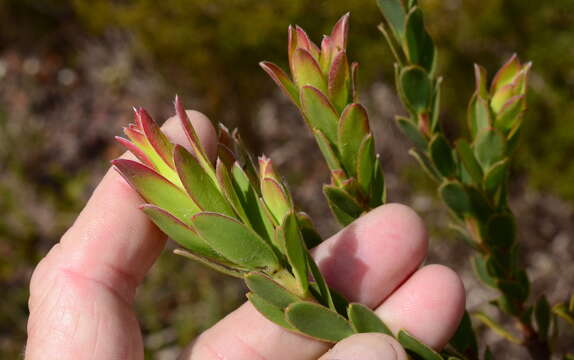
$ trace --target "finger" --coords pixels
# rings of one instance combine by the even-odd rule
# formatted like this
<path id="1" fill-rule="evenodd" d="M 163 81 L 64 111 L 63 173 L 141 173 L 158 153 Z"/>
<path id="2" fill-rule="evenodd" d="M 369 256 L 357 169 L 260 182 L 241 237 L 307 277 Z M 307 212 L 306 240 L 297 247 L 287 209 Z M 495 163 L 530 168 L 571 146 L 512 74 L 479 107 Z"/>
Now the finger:
<path id="1" fill-rule="evenodd" d="M 316 248 L 313 252 L 314 257 L 329 285 L 352 301 L 359 302 L 371 307 L 377 306 L 417 269 L 426 256 L 428 245 L 426 229 L 422 220 L 413 210 L 406 206 L 399 204 L 387 204 L 372 211 L 350 225 Z"/>
<path id="2" fill-rule="evenodd" d="M 407 354 L 400 344 L 393 338 L 387 335 L 376 333 L 365 333 L 353 335 L 336 344 L 333 348 L 317 360 L 407 360 Z"/>
<path id="3" fill-rule="evenodd" d="M 464 286 L 456 273 L 447 267 L 440 265 L 428 265 L 419 270 L 414 274 L 381 305 L 375 311 L 396 335 L 402 328 L 426 344 L 436 349 L 442 349 L 453 335 L 456 330 L 464 312 L 465 300 Z"/>
<path id="4" fill-rule="evenodd" d="M 314 254 L 330 285 L 352 301 L 362 301 L 372 306 L 378 304 L 406 279 L 419 265 L 426 253 L 427 245 L 426 234 L 421 219 L 408 207 L 396 204 L 389 204 L 381 207 L 362 217 L 315 249 Z M 250 303 L 246 303 L 203 334 L 188 352 L 186 356 L 191 359 L 213 359 L 230 358 L 239 360 L 246 359 L 284 359 L 296 360 L 315 359 L 328 349 L 328 344 L 310 339 L 285 330 L 264 318 L 254 309 Z"/>
<path id="5" fill-rule="evenodd" d="M 71 227 L 62 238 L 57 254 L 59 267 L 106 285 L 130 303 L 137 286 L 162 250 L 165 243 L 165 237 L 148 219 L 138 207 L 144 202 L 137 194 L 115 170 L 110 169 L 96 189 L 87 204 Z M 212 155 L 215 151 L 215 132 L 208 119 L 200 113 L 189 111 L 190 118 L 198 134 Z M 173 116 L 164 124 L 163 129 L 170 140 L 189 147 L 180 122 Z M 31 284 L 34 289 L 36 282 L 46 280 L 37 275 Z M 32 293 L 31 301 L 34 302 L 38 294 Z M 123 157 L 132 156 L 126 152 Z"/>

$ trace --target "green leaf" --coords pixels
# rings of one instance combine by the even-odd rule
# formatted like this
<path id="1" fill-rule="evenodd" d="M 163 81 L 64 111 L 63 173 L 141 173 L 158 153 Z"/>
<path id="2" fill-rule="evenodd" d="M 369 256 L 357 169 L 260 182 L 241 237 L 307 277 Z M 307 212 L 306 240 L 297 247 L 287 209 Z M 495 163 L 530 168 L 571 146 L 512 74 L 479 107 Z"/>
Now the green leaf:
<path id="1" fill-rule="evenodd" d="M 325 94 L 327 93 L 327 82 L 321 71 L 319 64 L 308 51 L 302 48 L 297 48 L 294 52 L 292 57 L 293 75 L 295 82 L 299 88 L 306 86 L 311 86 L 317 89 L 321 92 Z"/>
<path id="2" fill-rule="evenodd" d="M 358 152 L 356 174 L 357 180 L 362 189 L 366 194 L 370 194 L 372 183 L 376 175 L 374 172 L 378 159 L 376 156 L 375 151 L 374 140 L 372 134 L 368 134 L 362 141 Z"/>
<path id="3" fill-rule="evenodd" d="M 439 123 L 440 111 L 441 91 L 442 77 L 439 77 L 435 83 L 435 88 L 433 96 L 432 104 L 431 125 L 431 133 L 437 132 L 438 127 Z"/>
<path id="4" fill-rule="evenodd" d="M 495 248 L 500 249 L 497 251 L 502 251 L 502 249 L 508 249 L 514 243 L 516 235 L 516 229 L 513 215 L 509 213 L 499 213 L 501 214 L 496 214 L 490 217 L 487 224 L 487 235 L 484 240 L 487 245 L 491 248 Z"/>
<path id="5" fill-rule="evenodd" d="M 480 133 L 477 137 L 474 143 L 474 150 L 477 160 L 481 164 L 483 169 L 487 169 L 491 166 L 504 158 L 506 154 L 507 148 L 506 141 L 502 134 L 498 131 L 493 129 L 489 129 Z"/>
<path id="6" fill-rule="evenodd" d="M 283 310 L 267 301 L 265 298 L 253 293 L 248 293 L 247 296 L 248 299 L 259 312 L 266 318 L 276 324 L 285 328 L 289 330 L 294 330 L 292 326 L 287 322 L 285 314 Z"/>
<path id="7" fill-rule="evenodd" d="M 457 154 L 463 165 L 465 169 L 472 179 L 474 184 L 481 184 L 483 179 L 483 173 L 481 168 L 473 152 L 471 147 L 465 139 L 461 139 L 456 142 L 455 147 Z"/>
<path id="8" fill-rule="evenodd" d="M 223 261 L 215 260 L 216 259 L 201 256 L 182 249 L 175 249 L 173 252 L 174 254 L 179 255 L 197 262 L 223 274 L 242 279 L 248 270 L 234 264 Z"/>
<path id="9" fill-rule="evenodd" d="M 114 166 L 126 180 L 139 194 L 144 200 L 165 210 L 187 224 L 191 216 L 201 210 L 189 196 L 180 188 L 174 185 L 166 179 L 151 169 L 135 161 L 124 159 L 118 159 L 111 162 Z"/>
<path id="10" fill-rule="evenodd" d="M 229 201 L 236 213 L 244 223 L 249 223 L 250 221 L 242 205 L 238 194 L 236 191 L 229 171 L 225 164 L 220 160 L 222 159 L 217 159 L 216 170 L 216 180 L 218 181 L 220 189 L 221 189 L 226 199 Z"/>
<path id="11" fill-rule="evenodd" d="M 245 276 L 245 281 L 247 286 L 251 292 L 261 297 L 273 305 L 283 310 L 292 303 L 296 302 L 300 300 L 297 296 L 264 274 L 257 272 L 251 272 Z"/>
<path id="12" fill-rule="evenodd" d="M 321 236 L 317 231 L 310 217 L 306 213 L 302 212 L 297 212 L 297 219 L 300 226 L 300 229 L 307 248 L 311 249 L 321 244 L 323 240 Z"/>
<path id="13" fill-rule="evenodd" d="M 300 288 L 302 294 L 307 294 L 309 285 L 307 271 L 307 250 L 303 238 L 299 229 L 299 225 L 295 214 L 292 212 L 285 217 L 281 226 L 282 230 L 287 258 Z"/>
<path id="14" fill-rule="evenodd" d="M 188 194 L 202 210 L 221 213 L 231 217 L 236 217 L 236 215 L 228 202 L 221 193 L 218 187 L 213 181 L 211 177 L 207 174 L 196 158 L 180 145 L 176 145 L 174 153 L 174 160 L 177 171 L 182 183 Z"/>
<path id="15" fill-rule="evenodd" d="M 431 141 L 429 147 L 430 154 L 433 161 L 438 171 L 445 177 L 451 177 L 455 175 L 456 169 L 456 165 L 453 157 L 452 150 L 450 146 L 442 134 L 437 133 Z"/>
<path id="16" fill-rule="evenodd" d="M 437 182 L 441 182 L 441 176 L 438 172 L 435 167 L 431 162 L 427 155 L 419 150 L 413 148 L 409 150 L 409 154 L 416 160 L 419 165 L 430 178 Z"/>
<path id="17" fill-rule="evenodd" d="M 269 177 L 264 177 L 261 183 L 261 192 L 266 205 L 277 221 L 279 223 L 281 223 L 285 215 L 291 211 L 292 205 L 290 200 L 285 190 L 281 184 L 274 179 Z"/>
<path id="18" fill-rule="evenodd" d="M 493 127 L 493 120 L 490 108 L 488 103 L 485 99 L 481 97 L 476 94 L 474 94 L 469 104 L 468 111 L 468 124 L 471 135 L 472 138 L 476 138 L 477 134 L 488 129 Z"/>
<path id="19" fill-rule="evenodd" d="M 442 199 L 445 203 L 459 218 L 463 218 L 464 215 L 472 213 L 473 210 L 472 201 L 467 191 L 463 185 L 458 182 L 454 181 L 446 181 L 439 187 L 439 193 Z"/>
<path id="20" fill-rule="evenodd" d="M 522 69 L 520 62 L 516 54 L 513 54 L 509 60 L 501 67 L 495 75 L 492 81 L 491 86 L 491 96 L 495 93 L 502 87 L 512 82 L 515 77 Z"/>
<path id="21" fill-rule="evenodd" d="M 413 110 L 415 113 L 420 114 L 426 112 L 432 95 L 433 89 L 432 84 L 427 72 L 422 68 L 418 66 L 408 66 L 403 69 L 400 74 L 400 88 L 406 102 L 407 107 Z"/>
<path id="22" fill-rule="evenodd" d="M 314 281 L 313 285 L 316 287 L 318 292 L 315 296 L 323 305 L 328 307 L 333 310 L 337 310 L 336 309 L 330 289 L 327 285 L 325 280 L 317 265 L 311 255 L 307 253 L 308 266 Z"/>
<path id="23" fill-rule="evenodd" d="M 327 138 L 331 144 L 337 144 L 337 130 L 339 118 L 336 111 L 324 94 L 320 92 L 317 88 L 310 86 L 304 86 L 300 93 L 301 105 L 305 118 L 311 129 L 319 129 Z"/>
<path id="24" fill-rule="evenodd" d="M 357 333 L 369 333 L 371 332 L 382 333 L 393 336 L 393 334 L 380 318 L 369 308 L 359 303 L 350 303 L 347 311 L 349 320 L 353 329 Z"/>
<path id="25" fill-rule="evenodd" d="M 375 165 L 372 184 L 372 189 L 370 193 L 371 199 L 370 197 L 369 206 L 372 208 L 378 207 L 378 206 L 386 203 L 387 199 L 387 194 L 384 177 L 378 153 L 376 156 Z"/>
<path id="26" fill-rule="evenodd" d="M 331 185 L 323 185 L 323 191 L 328 201 L 329 206 L 340 223 L 344 226 L 348 225 L 361 215 L 363 211 L 362 207 L 345 191 Z"/>
<path id="27" fill-rule="evenodd" d="M 348 102 L 350 90 L 349 87 L 350 81 L 349 65 L 345 51 L 340 51 L 333 61 L 328 74 L 328 94 L 333 104 L 338 111 L 342 111 Z"/>
<path id="28" fill-rule="evenodd" d="M 318 145 L 328 166 L 331 171 L 336 170 L 341 170 L 342 167 L 336 154 L 330 142 L 324 134 L 323 132 L 316 128 L 312 130 Z"/>
<path id="29" fill-rule="evenodd" d="M 520 344 L 521 340 L 517 337 L 505 329 L 499 324 L 482 312 L 478 312 L 472 315 L 479 320 L 488 327 L 496 333 L 511 342 L 516 344 Z"/>
<path id="30" fill-rule="evenodd" d="M 265 61 L 258 63 L 261 67 L 272 79 L 291 100 L 298 108 L 300 106 L 299 99 L 299 91 L 295 85 L 283 70 L 276 65 L 270 62 Z"/>
<path id="31" fill-rule="evenodd" d="M 547 340 L 548 336 L 548 332 L 551 322 L 551 313 L 550 306 L 545 296 L 543 294 L 536 303 L 534 313 L 537 325 L 539 336 L 542 341 Z"/>
<path id="32" fill-rule="evenodd" d="M 359 104 L 354 103 L 347 106 L 341 115 L 338 126 L 338 147 L 342 163 L 349 176 L 353 176 L 356 169 L 357 156 L 363 139 L 370 133 L 368 117 L 367 113 L 363 106 Z"/>
<path id="33" fill-rule="evenodd" d="M 353 334 L 353 330 L 347 320 L 337 313 L 327 308 L 315 303 L 307 302 L 299 302 L 289 305 L 286 311 L 287 320 L 292 326 L 303 333 L 318 339 L 331 342 L 337 342 Z"/>
<path id="34" fill-rule="evenodd" d="M 482 255 L 478 255 L 473 257 L 472 261 L 475 272 L 480 280 L 484 283 L 492 288 L 497 288 L 496 278 L 492 277 L 490 273 L 487 266 L 487 262 L 485 260 Z"/>
<path id="35" fill-rule="evenodd" d="M 495 195 L 496 191 L 505 185 L 509 163 L 509 158 L 504 158 L 504 159 L 494 164 L 488 169 L 485 171 L 484 180 L 484 188 L 487 193 L 492 197 Z"/>
<path id="36" fill-rule="evenodd" d="M 397 38 L 402 38 L 405 20 L 405 12 L 401 0 L 377 0 L 377 3 L 381 11 L 387 22 L 393 30 L 394 33 Z"/>
<path id="37" fill-rule="evenodd" d="M 232 262 L 236 263 L 249 269 L 267 269 L 271 271 L 279 269 L 279 260 L 269 244 L 252 230 L 234 219 L 217 213 L 202 212 L 193 216 L 192 221 L 194 227 L 204 240 L 216 251 Z"/>
<path id="38" fill-rule="evenodd" d="M 242 208 L 248 216 L 249 223 L 256 232 L 266 240 L 271 240 L 274 235 L 273 223 L 267 217 L 258 200 L 258 195 L 256 190 L 252 185 L 246 173 L 236 161 L 231 169 L 232 183 Z"/>
<path id="39" fill-rule="evenodd" d="M 435 48 L 432 40 L 425 28 L 424 24 L 422 11 L 417 7 L 412 8 L 407 16 L 405 28 L 405 39 L 407 54 L 408 58 L 412 64 L 419 65 L 425 69 L 430 73 L 434 69 L 435 53 Z"/>
<path id="40" fill-rule="evenodd" d="M 398 125 L 402 132 L 414 143 L 417 148 L 422 149 L 426 149 L 427 145 L 427 141 L 416 126 L 414 122 L 408 119 L 403 117 L 397 116 L 396 119 Z"/>
<path id="41" fill-rule="evenodd" d="M 552 309 L 553 313 L 567 322 L 572 326 L 574 326 L 574 314 L 570 313 L 566 305 L 567 304 L 562 303 L 555 305 Z"/>
<path id="42" fill-rule="evenodd" d="M 471 358 L 478 358 L 478 347 L 474 330 L 472 326 L 471 318 L 466 310 L 457 330 L 454 335 L 451 339 L 449 343 L 455 349 L 460 353 Z"/>
<path id="43" fill-rule="evenodd" d="M 146 204 L 140 207 L 144 212 L 156 225 L 163 232 L 170 238 L 185 248 L 201 256 L 222 260 L 221 255 L 216 252 L 198 235 L 194 229 L 182 222 L 166 211 L 154 205 Z"/>
<path id="44" fill-rule="evenodd" d="M 399 342 L 408 352 L 413 353 L 425 360 L 442 360 L 442 357 L 435 351 L 421 342 L 404 330 L 401 330 L 397 336 Z"/>

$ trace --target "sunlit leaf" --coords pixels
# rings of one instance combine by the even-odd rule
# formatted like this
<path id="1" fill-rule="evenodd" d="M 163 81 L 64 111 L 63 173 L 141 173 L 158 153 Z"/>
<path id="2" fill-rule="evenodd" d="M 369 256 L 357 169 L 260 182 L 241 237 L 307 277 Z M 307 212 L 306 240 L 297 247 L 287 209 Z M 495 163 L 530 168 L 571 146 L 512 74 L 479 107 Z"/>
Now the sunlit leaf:
<path id="1" fill-rule="evenodd" d="M 337 313 L 327 308 L 315 303 L 307 302 L 298 302 L 292 304 L 287 308 L 286 313 L 288 322 L 295 328 L 303 333 L 316 338 L 331 342 L 337 342 L 355 333 L 346 319 Z"/>

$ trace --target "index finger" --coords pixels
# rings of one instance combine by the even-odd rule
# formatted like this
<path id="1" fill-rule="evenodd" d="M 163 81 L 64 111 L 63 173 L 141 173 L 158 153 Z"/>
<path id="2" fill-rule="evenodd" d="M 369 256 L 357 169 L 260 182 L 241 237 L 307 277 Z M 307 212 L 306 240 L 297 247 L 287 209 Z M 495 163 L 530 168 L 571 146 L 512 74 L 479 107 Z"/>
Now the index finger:
<path id="1" fill-rule="evenodd" d="M 72 226 L 63 236 L 58 246 L 59 256 L 59 266 L 106 285 L 128 302 L 132 301 L 136 288 L 164 247 L 166 238 L 138 207 L 144 202 L 116 170 L 110 169 L 95 190 L 89 201 Z M 215 131 L 209 120 L 198 112 L 188 111 L 189 117 L 208 153 L 214 154 L 216 142 Z M 187 147 L 189 144 L 182 130 L 182 126 L 176 117 L 171 117 L 162 128 L 171 141 Z M 31 291 L 31 305 L 41 295 Z M 31 285 L 32 289 L 36 288 L 34 282 L 41 282 L 45 280 L 35 276 Z M 130 157 L 132 154 L 127 153 L 122 157 Z"/>

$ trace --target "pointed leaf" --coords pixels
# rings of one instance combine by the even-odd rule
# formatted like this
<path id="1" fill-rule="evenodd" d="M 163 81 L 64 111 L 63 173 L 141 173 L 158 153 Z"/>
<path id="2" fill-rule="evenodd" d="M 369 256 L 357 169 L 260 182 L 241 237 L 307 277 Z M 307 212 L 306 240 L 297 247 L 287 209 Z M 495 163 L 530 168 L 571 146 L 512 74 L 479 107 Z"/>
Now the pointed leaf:
<path id="1" fill-rule="evenodd" d="M 435 54 L 435 50 L 433 42 L 426 30 L 424 24 L 422 11 L 417 7 L 412 8 L 407 16 L 405 28 L 405 39 L 407 55 L 412 64 L 419 65 L 430 73 L 434 69 Z"/>
<path id="2" fill-rule="evenodd" d="M 124 159 L 118 159 L 111 162 L 114 166 L 127 181 L 140 195 L 145 201 L 158 206 L 172 214 L 185 223 L 188 223 L 190 217 L 201 210 L 190 197 L 185 192 L 151 169 L 135 161 Z"/>
<path id="3" fill-rule="evenodd" d="M 380 9 L 388 24 L 389 24 L 397 38 L 402 39 L 405 20 L 405 12 L 401 2 L 401 0 L 377 0 L 377 3 Z"/>
<path id="4" fill-rule="evenodd" d="M 297 212 L 297 218 L 304 241 L 307 248 L 311 249 L 321 244 L 323 240 L 321 236 L 317 231 L 310 217 L 306 213 L 302 212 Z"/>
<path id="5" fill-rule="evenodd" d="M 537 325 L 538 332 L 540 337 L 544 342 L 548 337 L 548 331 L 552 320 L 550 306 L 545 296 L 543 294 L 536 303 L 534 313 Z"/>
<path id="6" fill-rule="evenodd" d="M 435 86 L 434 93 L 432 101 L 432 105 L 431 126 L 431 133 L 437 132 L 438 127 L 439 123 L 440 111 L 441 91 L 442 77 L 439 77 L 436 81 Z"/>
<path id="7" fill-rule="evenodd" d="M 511 342 L 517 344 L 521 343 L 520 339 L 505 329 L 499 324 L 482 312 L 478 312 L 472 315 L 479 320 L 488 327 L 496 333 Z"/>
<path id="8" fill-rule="evenodd" d="M 346 13 L 340 18 L 334 26 L 331 32 L 330 37 L 332 42 L 331 46 L 335 49 L 339 51 L 344 51 L 347 46 L 347 38 L 348 34 L 349 22 L 350 13 Z"/>
<path id="9" fill-rule="evenodd" d="M 476 337 L 468 311 L 465 311 L 460 324 L 456 332 L 449 342 L 450 345 L 461 354 L 468 356 L 470 358 L 478 358 L 478 347 Z"/>
<path id="10" fill-rule="evenodd" d="M 488 269 L 487 264 L 485 260 L 482 256 L 478 255 L 473 258 L 473 268 L 479 279 L 485 284 L 493 288 L 497 288 L 496 279 L 490 273 Z"/>
<path id="11" fill-rule="evenodd" d="M 401 330 L 398 335 L 397 338 L 399 342 L 408 352 L 412 352 L 420 357 L 424 360 L 442 360 L 442 357 L 435 351 L 421 342 L 417 339 L 404 330 Z"/>
<path id="12" fill-rule="evenodd" d="M 256 294 L 252 293 L 248 293 L 246 296 L 256 309 L 260 313 L 266 318 L 272 322 L 280 326 L 289 330 L 294 330 L 294 328 L 287 322 L 285 314 L 283 310 L 274 305 L 269 302 L 264 298 Z"/>
<path id="13" fill-rule="evenodd" d="M 359 101 L 358 82 L 358 71 L 359 65 L 356 61 L 351 64 L 351 75 L 352 95 L 352 101 L 356 103 L 360 102 Z"/>
<path id="14" fill-rule="evenodd" d="M 322 73 L 318 63 L 308 51 L 298 47 L 293 54 L 293 73 L 294 81 L 300 89 L 304 86 L 313 86 L 324 94 L 327 94 L 327 81 Z"/>
<path id="15" fill-rule="evenodd" d="M 345 51 L 341 51 L 334 59 L 328 74 L 328 95 L 336 109 L 340 112 L 347 105 L 350 91 L 349 87 L 350 83 L 349 65 Z"/>
<path id="16" fill-rule="evenodd" d="M 437 182 L 441 182 L 441 175 L 440 175 L 431 161 L 425 153 L 419 150 L 411 148 L 408 153 L 417 161 L 419 165 L 429 177 L 433 180 Z"/>
<path id="17" fill-rule="evenodd" d="M 343 112 L 339 121 L 338 128 L 338 147 L 341 157 L 341 161 L 347 172 L 351 177 L 356 169 L 357 154 L 358 154 L 363 139 L 370 133 L 368 117 L 367 113 L 363 106 L 359 104 L 354 103 L 347 106 Z"/>
<path id="18" fill-rule="evenodd" d="M 220 191 L 218 187 L 211 178 L 205 171 L 196 158 L 181 146 L 177 145 L 174 154 L 174 159 L 179 176 L 188 194 L 202 210 L 221 213 L 228 216 L 232 217 L 236 216 L 230 205 Z"/>
<path id="19" fill-rule="evenodd" d="M 329 206 L 340 223 L 344 226 L 348 225 L 361 215 L 363 211 L 362 207 L 345 191 L 331 185 L 323 185 L 323 191 L 328 201 Z"/>
<path id="20" fill-rule="evenodd" d="M 309 125 L 313 129 L 317 129 L 324 133 L 332 144 L 337 144 L 337 134 L 338 114 L 324 94 L 320 92 L 317 88 L 309 86 L 304 86 L 301 90 L 300 96 L 303 113 Z"/>
<path id="21" fill-rule="evenodd" d="M 439 193 L 442 199 L 445 203 L 459 218 L 463 218 L 464 215 L 472 213 L 473 209 L 472 205 L 472 201 L 464 186 L 458 182 L 454 181 L 446 181 L 439 187 Z"/>
<path id="22" fill-rule="evenodd" d="M 264 61 L 259 63 L 260 67 L 265 71 L 280 88 L 291 100 L 298 108 L 300 106 L 299 101 L 299 91 L 295 85 L 283 70 L 276 65 L 270 62 Z"/>
<path id="23" fill-rule="evenodd" d="M 390 330 L 378 316 L 369 308 L 359 303 L 351 303 L 348 307 L 348 317 L 352 327 L 356 333 L 372 333 L 370 332 L 383 333 L 392 336 L 394 336 Z"/>
<path id="24" fill-rule="evenodd" d="M 145 165 L 149 167 L 154 167 L 153 163 L 145 153 L 145 152 L 133 143 L 126 139 L 118 136 L 116 136 L 115 139 L 118 142 L 134 155 L 135 155 L 137 159 Z"/>
<path id="25" fill-rule="evenodd" d="M 307 294 L 309 285 L 307 271 L 307 250 L 302 236 L 299 227 L 296 216 L 292 211 L 285 217 L 281 226 L 283 231 L 284 241 L 287 258 L 293 273 L 297 281 L 302 294 Z"/>
<path id="26" fill-rule="evenodd" d="M 231 171 L 232 183 L 236 194 L 243 209 L 248 216 L 249 223 L 252 227 L 259 235 L 268 240 L 272 239 L 274 235 L 273 224 L 267 217 L 261 208 L 258 199 L 258 195 L 256 190 L 252 185 L 247 175 L 237 162 L 233 164 Z"/>
<path id="27" fill-rule="evenodd" d="M 416 146 L 421 149 L 426 149 L 427 145 L 427 141 L 413 122 L 413 121 L 403 117 L 397 116 L 396 120 L 399 127 L 402 131 L 414 144 Z"/>
<path id="28" fill-rule="evenodd" d="M 386 203 L 387 199 L 387 194 L 384 176 L 381 166 L 381 164 L 378 153 L 376 156 L 375 165 L 372 184 L 372 190 L 370 193 L 371 198 L 368 205 L 372 208 L 378 207 L 378 206 Z"/>
<path id="29" fill-rule="evenodd" d="M 291 202 L 282 185 L 274 179 L 266 177 L 261 183 L 261 191 L 266 205 L 277 221 L 279 223 L 281 223 L 285 215 L 291 210 L 292 206 Z"/>
<path id="30" fill-rule="evenodd" d="M 312 55 L 315 60 L 318 60 L 320 51 L 317 45 L 312 42 L 306 32 L 300 27 L 296 25 L 295 29 L 297 36 L 297 46 L 306 50 Z"/>
<path id="31" fill-rule="evenodd" d="M 139 109 L 137 112 L 137 119 L 139 127 L 143 132 L 150 145 L 153 147 L 156 152 L 170 168 L 174 168 L 172 153 L 173 153 L 173 143 L 172 145 L 160 129 L 158 125 L 144 109 Z"/>
<path id="32" fill-rule="evenodd" d="M 481 165 L 483 169 L 487 169 L 491 166 L 505 157 L 507 150 L 507 145 L 504 136 L 499 132 L 493 129 L 492 129 L 481 132 L 476 138 L 474 146 L 474 150 L 476 158 Z"/>
<path id="33" fill-rule="evenodd" d="M 374 173 L 376 165 L 377 159 L 375 152 L 374 140 L 372 134 L 368 134 L 362 141 L 358 152 L 357 159 L 356 174 L 357 180 L 362 189 L 366 194 L 370 194 L 372 183 L 376 175 Z"/>
<path id="34" fill-rule="evenodd" d="M 439 133 L 434 136 L 429 145 L 429 149 L 431 157 L 438 171 L 445 177 L 451 177 L 455 175 L 456 169 L 456 165 L 453 157 L 452 150 L 450 146 L 447 141 L 442 134 Z"/>
<path id="35" fill-rule="evenodd" d="M 494 164 L 488 169 L 486 171 L 484 177 L 484 189 L 490 196 L 494 196 L 495 192 L 504 185 L 507 177 L 507 173 L 509 165 L 509 158 L 506 158 Z"/>
<path id="36" fill-rule="evenodd" d="M 182 249 L 175 249 L 173 252 L 174 254 L 179 255 L 197 262 L 223 274 L 242 279 L 248 270 L 234 264 L 198 255 Z"/>
<path id="37" fill-rule="evenodd" d="M 566 304 L 562 303 L 556 305 L 552 308 L 552 312 L 559 317 L 564 320 L 569 324 L 574 327 L 574 314 L 570 313 L 567 308 Z"/>
<path id="38" fill-rule="evenodd" d="M 522 67 L 518 58 L 516 54 L 513 54 L 509 60 L 501 67 L 494 77 L 492 81 L 491 88 L 491 95 L 494 95 L 499 89 L 507 84 L 512 82 L 516 75 L 521 71 Z"/>
<path id="39" fill-rule="evenodd" d="M 327 308 L 315 303 L 307 302 L 299 302 L 290 305 L 286 311 L 287 320 L 291 325 L 303 333 L 322 340 L 332 342 L 337 342 L 353 334 L 354 333 L 350 325 L 346 319 L 337 313 Z"/>
<path id="40" fill-rule="evenodd" d="M 180 99 L 176 95 L 175 102 L 175 107 L 176 113 L 187 137 L 191 145 L 193 152 L 193 154 L 197 159 L 207 174 L 211 177 L 214 182 L 217 182 L 216 175 L 211 161 L 208 156 L 206 151 L 201 143 L 200 139 L 195 130 Z"/>
<path id="41" fill-rule="evenodd" d="M 251 272 L 245 276 L 245 281 L 247 286 L 251 292 L 263 298 L 268 302 L 282 310 L 286 309 L 290 304 L 300 300 L 297 296 L 264 274 L 257 272 Z"/>
<path id="42" fill-rule="evenodd" d="M 330 288 L 327 286 L 326 282 L 315 261 L 311 255 L 307 252 L 307 263 L 314 282 L 312 285 L 316 287 L 318 292 L 315 297 L 321 304 L 328 307 L 332 310 L 336 310 Z"/>
<path id="43" fill-rule="evenodd" d="M 486 130 L 492 127 L 494 122 L 493 119 L 489 104 L 485 99 L 475 94 L 471 99 L 469 103 L 468 112 L 468 124 L 471 135 L 474 138 L 481 132 Z"/>
<path id="44" fill-rule="evenodd" d="M 401 71 L 400 76 L 400 89 L 408 107 L 418 114 L 424 113 L 427 109 L 432 95 L 432 84 L 427 72 L 422 68 L 418 66 L 408 66 Z"/>
<path id="45" fill-rule="evenodd" d="M 455 148 L 459 158 L 464 166 L 464 168 L 468 173 L 472 179 L 474 184 L 481 184 L 483 177 L 482 170 L 468 142 L 464 139 L 461 139 L 456 142 Z"/>
<path id="46" fill-rule="evenodd" d="M 342 167 L 330 141 L 327 138 L 323 132 L 318 129 L 312 129 L 314 135 L 318 145 L 328 166 L 331 171 L 338 170 L 342 170 Z"/>
<path id="47" fill-rule="evenodd" d="M 481 66 L 477 64 L 474 64 L 475 84 L 476 92 L 478 96 L 479 97 L 484 98 L 482 99 L 488 98 L 487 79 L 487 73 L 484 67 Z"/>
<path id="48" fill-rule="evenodd" d="M 203 239 L 216 251 L 228 259 L 228 260 L 250 269 L 254 269 L 263 268 L 272 271 L 278 269 L 280 265 L 277 257 L 269 244 L 252 230 L 234 219 L 217 213 L 202 212 L 193 216 L 192 220 L 193 226 Z"/>
<path id="49" fill-rule="evenodd" d="M 144 212 L 156 225 L 163 232 L 170 238 L 175 241 L 180 245 L 198 255 L 205 257 L 223 260 L 223 258 L 215 251 L 197 234 L 195 230 L 178 219 L 166 211 L 154 205 L 146 204 L 141 207 Z"/>

